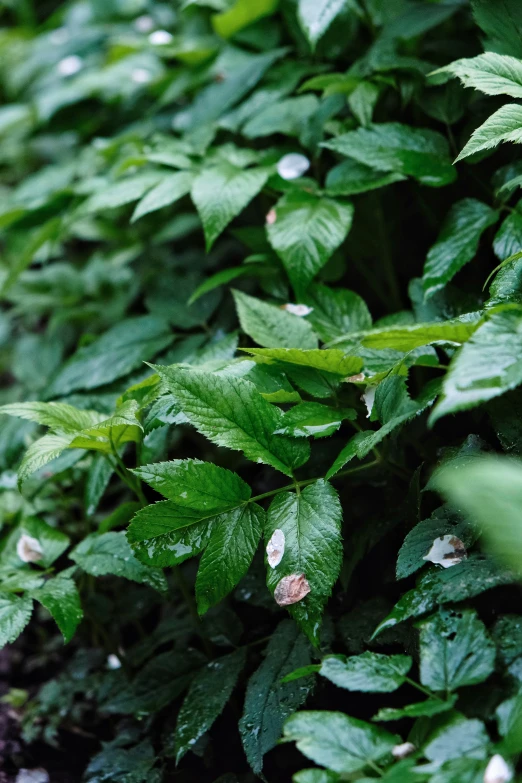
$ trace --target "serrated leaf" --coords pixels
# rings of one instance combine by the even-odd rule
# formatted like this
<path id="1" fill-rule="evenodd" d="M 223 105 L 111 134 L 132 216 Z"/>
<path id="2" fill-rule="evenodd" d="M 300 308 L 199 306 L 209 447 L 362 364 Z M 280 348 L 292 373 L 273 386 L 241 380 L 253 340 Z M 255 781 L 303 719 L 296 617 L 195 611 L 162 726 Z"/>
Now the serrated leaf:
<path id="1" fill-rule="evenodd" d="M 395 172 L 380 171 L 369 166 L 352 159 L 348 159 L 335 166 L 328 172 L 325 183 L 327 195 L 336 196 L 349 196 L 374 190 L 406 179 L 405 175 Z"/>
<path id="2" fill-rule="evenodd" d="M 427 256 L 423 272 L 423 287 L 426 297 L 430 296 L 450 281 L 465 264 L 472 260 L 477 251 L 481 234 L 498 220 L 499 213 L 483 203 L 475 199 L 467 198 L 455 203 L 446 217 L 436 242 L 431 248 Z"/>
<path id="3" fill-rule="evenodd" d="M 160 351 L 168 347 L 174 338 L 166 322 L 153 316 L 141 316 L 124 320 L 109 329 L 93 343 L 78 350 L 59 372 L 48 391 L 48 397 L 68 394 L 79 389 L 91 389 L 109 383 L 141 366 L 143 361 L 150 360 Z"/>
<path id="4" fill-rule="evenodd" d="M 472 0 L 473 14 L 476 22 L 491 40 L 492 46 L 487 48 L 493 48 L 497 51 L 518 57 L 522 57 L 522 18 L 520 6 L 517 0 L 503 0 L 493 4 L 486 0 Z"/>
<path id="5" fill-rule="evenodd" d="M 111 464 L 102 453 L 94 456 L 88 472 L 85 487 L 85 502 L 86 512 L 88 516 L 92 516 L 96 511 L 114 472 Z"/>
<path id="6" fill-rule="evenodd" d="M 431 323 L 422 323 L 399 326 L 388 326 L 359 335 L 362 345 L 368 348 L 383 350 L 384 349 L 392 349 L 398 351 L 410 351 L 416 348 L 436 342 L 448 342 L 461 343 L 466 342 L 475 331 L 480 322 L 478 314 L 467 314 L 460 319 Z M 343 337 L 334 343 L 342 342 Z"/>
<path id="7" fill-rule="evenodd" d="M 284 414 L 280 427 L 275 433 L 298 437 L 313 437 L 317 438 L 326 437 L 337 431 L 344 419 L 354 420 L 356 416 L 355 410 L 333 408 L 314 402 L 304 402 L 292 408 Z"/>
<path id="8" fill-rule="evenodd" d="M 460 465 L 456 475 L 451 469 L 451 463 L 440 468 L 434 476 L 434 486 L 479 523 L 485 540 L 495 553 L 520 574 L 522 570 L 522 558 L 520 508 L 522 493 L 522 469 L 517 461 L 504 458 L 490 456 L 474 460 L 468 464 Z"/>
<path id="9" fill-rule="evenodd" d="M 216 166 L 205 170 L 197 176 L 192 186 L 191 195 L 202 221 L 205 234 L 207 252 L 232 219 L 237 216 L 260 191 L 268 179 L 269 171 L 265 168 L 241 169 L 225 161 Z"/>
<path id="10" fill-rule="evenodd" d="M 190 192 L 194 179 L 194 174 L 190 171 L 181 171 L 169 175 L 164 178 L 150 190 L 146 194 L 138 203 L 132 215 L 131 222 L 134 222 L 145 215 L 163 208 L 177 201 Z"/>
<path id="11" fill-rule="evenodd" d="M 386 655 L 368 651 L 359 655 L 347 657 L 341 656 L 328 656 L 323 659 L 319 673 L 339 687 L 352 691 L 369 692 L 392 692 L 402 685 L 413 663 L 411 657 L 404 655 Z"/>
<path id="12" fill-rule="evenodd" d="M 245 649 L 240 649 L 210 662 L 198 673 L 192 682 L 178 715 L 174 740 L 176 748 L 176 762 L 179 762 L 201 736 L 207 732 L 224 708 L 230 697 L 245 663 Z"/>
<path id="13" fill-rule="evenodd" d="M 366 304 L 362 298 L 352 291 L 341 288 L 331 289 L 324 285 L 315 284 L 306 295 L 306 303 L 314 308 L 308 317 L 314 328 L 324 342 L 328 342 L 348 333 L 362 331 L 371 328 L 372 320 Z"/>
<path id="14" fill-rule="evenodd" d="M 36 600 L 46 608 L 54 619 L 64 638 L 65 644 L 71 640 L 83 616 L 79 595 L 75 582 L 66 575 L 60 574 L 47 580 L 43 586 L 29 592 L 30 597 Z"/>
<path id="15" fill-rule="evenodd" d="M 307 444 L 290 440 L 281 436 L 274 435 L 283 414 L 263 399 L 253 384 L 246 380 L 197 371 L 190 371 L 166 367 L 156 367 L 156 369 L 179 404 L 182 411 L 198 430 L 216 444 L 244 452 L 245 456 L 255 462 L 271 465 L 287 475 L 292 475 L 292 470 L 306 462 L 309 455 Z"/>
<path id="16" fill-rule="evenodd" d="M 285 620 L 278 625 L 269 642 L 264 660 L 248 681 L 243 713 L 239 725 L 242 743 L 249 763 L 256 775 L 262 771 L 264 755 L 275 746 L 280 738 L 284 722 L 288 716 L 301 706 L 312 686 L 313 680 L 302 680 L 298 683 L 281 683 L 282 678 L 296 668 L 308 665 L 310 661 L 310 644 L 291 620 Z"/>
<path id="17" fill-rule="evenodd" d="M 517 58 L 488 51 L 473 58 L 466 58 L 455 61 L 435 72 L 450 74 L 460 79 L 463 85 L 467 87 L 472 87 L 488 95 L 509 95 L 516 98 L 522 98 L 522 62 Z"/>
<path id="18" fill-rule="evenodd" d="M 516 143 L 522 143 L 522 106 L 515 104 L 506 104 L 489 117 L 480 127 L 475 130 L 469 140 L 456 159 L 457 162 L 475 153 L 495 148 L 499 143 L 508 141 Z"/>
<path id="19" fill-rule="evenodd" d="M 284 727 L 284 736 L 286 741 L 295 741 L 298 749 L 309 759 L 336 772 L 343 773 L 351 773 L 365 768 L 369 763 L 377 761 L 390 753 L 392 749 L 400 740 L 397 736 L 377 727 L 339 712 L 313 711 L 302 711 L 294 714 L 287 721 Z"/>
<path id="20" fill-rule="evenodd" d="M 443 701 L 437 698 L 429 698 L 422 702 L 411 704 L 401 708 L 381 708 L 378 712 L 372 719 L 377 722 L 396 721 L 405 718 L 431 717 L 452 709 L 457 699 L 457 695 L 452 695 L 447 700 Z"/>
<path id="21" fill-rule="evenodd" d="M 346 133 L 327 142 L 322 145 L 381 172 L 391 172 L 405 176 L 412 176 L 424 184 L 434 187 L 438 187 L 451 183 L 457 176 L 449 158 L 449 149 L 445 138 L 440 134 L 431 130 L 412 127 L 398 123 L 380 123 Z"/>
<path id="22" fill-rule="evenodd" d="M 137 442 L 141 440 L 143 428 L 137 416 L 140 407 L 135 400 L 127 400 L 118 407 L 113 415 L 77 433 L 70 443 L 70 448 L 85 448 L 109 452 L 127 442 Z"/>
<path id="23" fill-rule="evenodd" d="M 344 240 L 351 227 L 353 215 L 353 205 L 324 197 L 320 197 L 303 191 L 290 191 L 281 198 L 275 206 L 276 220 L 267 227 L 267 234 L 271 245 L 281 259 L 294 288 L 300 291 L 312 280 Z"/>
<path id="24" fill-rule="evenodd" d="M 463 687 L 483 682 L 493 671 L 495 667 L 496 649 L 483 624 L 473 610 L 451 610 L 441 608 L 437 613 L 416 625 L 420 630 L 420 682 L 433 691 L 451 692 Z"/>
<path id="25" fill-rule="evenodd" d="M 260 345 L 269 348 L 281 347 L 286 348 L 317 349 L 318 341 L 311 324 L 303 318 L 292 314 L 276 306 L 266 303 L 261 300 L 234 289 L 233 293 L 240 324 L 244 332 Z"/>
<path id="26" fill-rule="evenodd" d="M 433 732 L 422 752 L 428 760 L 436 762 L 440 764 L 449 760 L 464 757 L 469 757 L 477 759 L 487 758 L 490 741 L 483 722 L 475 719 L 467 720 L 460 714 L 450 718 Z"/>
<path id="27" fill-rule="evenodd" d="M 26 596 L 20 597 L 10 593 L 0 593 L 0 648 L 16 640 L 30 620 L 33 604 L 32 599 Z"/>
<path id="28" fill-rule="evenodd" d="M 188 302 L 189 306 L 206 293 L 212 291 L 218 287 L 226 284 L 239 277 L 247 276 L 254 273 L 255 269 L 250 265 L 229 268 L 221 270 L 205 279 L 196 289 L 192 294 Z"/>
<path id="29" fill-rule="evenodd" d="M 43 437 L 31 444 L 27 450 L 18 469 L 18 481 L 20 488 L 30 475 L 44 466 L 59 456 L 69 445 L 74 436 L 70 434 L 68 435 L 56 435 L 50 434 Z M 78 454 L 86 453 L 79 451 Z"/>
<path id="30" fill-rule="evenodd" d="M 396 579 L 404 579 L 426 565 L 424 557 L 428 552 L 435 539 L 441 536 L 448 535 L 456 536 L 467 546 L 473 543 L 476 536 L 467 522 L 463 521 L 462 516 L 446 505 L 434 511 L 430 517 L 418 523 L 406 536 L 398 554 L 396 570 Z"/>
<path id="31" fill-rule="evenodd" d="M 271 14 L 276 10 L 279 0 L 236 0 L 231 7 L 226 9 L 223 13 L 217 14 L 212 17 L 212 23 L 215 30 L 220 36 L 227 39 L 233 36 L 244 28 L 253 23 L 259 19 Z"/>
<path id="32" fill-rule="evenodd" d="M 298 9 L 298 19 L 310 45 L 313 50 L 319 40 L 328 29 L 338 15 L 349 6 L 348 0 L 299 0 Z"/>
<path id="33" fill-rule="evenodd" d="M 519 252 L 522 245 L 522 204 L 520 201 L 516 206 L 514 211 L 506 217 L 500 226 L 494 238 L 493 247 L 495 253 L 500 260 L 503 261 Z M 500 272 L 491 287 L 498 283 Z M 505 270 L 504 266 L 501 271 Z"/>
<path id="34" fill-rule="evenodd" d="M 138 200 L 148 191 L 157 184 L 161 178 L 161 174 L 157 172 L 153 173 L 149 172 L 126 178 L 101 189 L 87 200 L 83 207 L 86 212 L 96 212 L 101 210 L 110 209 L 122 206 Z"/>
<path id="35" fill-rule="evenodd" d="M 443 380 L 441 396 L 430 418 L 431 424 L 445 415 L 467 409 L 500 395 L 522 383 L 522 365 L 519 360 L 522 347 L 522 311 L 516 309 L 493 314 L 474 333 L 455 355 Z"/>
<path id="36" fill-rule="evenodd" d="M 309 350 L 291 349 L 281 349 L 277 348 L 271 349 L 245 348 L 245 351 L 255 356 L 259 356 L 262 360 L 275 363 L 279 362 L 290 365 L 317 370 L 321 372 L 332 373 L 341 377 L 353 375 L 359 372 L 362 367 L 362 360 L 355 356 L 346 356 L 343 350 L 335 349 L 313 349 Z"/>
<path id="37" fill-rule="evenodd" d="M 275 497 L 268 510 L 264 535 L 266 543 L 276 530 L 282 530 L 285 536 L 285 546 L 283 558 L 275 568 L 267 566 L 267 584 L 272 593 L 282 578 L 294 574 L 304 574 L 311 592 L 300 601 L 288 607 L 289 611 L 312 641 L 318 644 L 318 632 L 325 603 L 331 594 L 333 586 L 339 574 L 342 556 L 341 527 L 342 511 L 336 491 L 323 479 L 308 486 L 298 494 L 284 491 Z"/>
<path id="38" fill-rule="evenodd" d="M 209 541 L 201 559 L 196 581 L 196 594 L 198 611 L 202 614 L 228 594 L 248 571 L 261 538 L 266 513 L 258 504 L 250 503 L 223 514 L 214 520 Z"/>
<path id="39" fill-rule="evenodd" d="M 50 428 L 54 432 L 66 434 L 73 433 L 96 424 L 103 417 L 95 411 L 81 410 L 69 404 L 56 402 L 43 402 L 33 401 L 12 403 L 0 406 L 0 414 L 5 414 L 31 421 Z"/>
<path id="40" fill-rule="evenodd" d="M 403 595 L 388 616 L 380 623 L 373 636 L 411 617 L 417 617 L 434 609 L 438 604 L 453 603 L 471 598 L 497 586 L 514 583 L 515 579 L 514 574 L 500 570 L 496 564 L 479 556 L 472 555 L 467 559 L 449 569 L 432 569 L 420 578 L 416 587 Z"/>
<path id="41" fill-rule="evenodd" d="M 85 780 L 89 783 L 112 783 L 117 780 L 121 783 L 160 783 L 159 771 L 153 769 L 156 762 L 156 756 L 152 744 L 146 740 L 133 747 L 127 748 L 119 746 L 121 738 L 117 738 L 111 742 L 104 744 L 103 750 L 92 757 L 85 771 Z"/>
<path id="42" fill-rule="evenodd" d="M 167 583 L 164 575 L 160 570 L 147 567 L 136 559 L 123 531 L 116 532 L 114 531 L 101 534 L 91 534 L 78 544 L 69 556 L 75 562 L 87 573 L 96 576 L 103 576 L 109 574 L 122 577 L 140 583 L 145 584 L 163 593 L 167 592 Z"/>

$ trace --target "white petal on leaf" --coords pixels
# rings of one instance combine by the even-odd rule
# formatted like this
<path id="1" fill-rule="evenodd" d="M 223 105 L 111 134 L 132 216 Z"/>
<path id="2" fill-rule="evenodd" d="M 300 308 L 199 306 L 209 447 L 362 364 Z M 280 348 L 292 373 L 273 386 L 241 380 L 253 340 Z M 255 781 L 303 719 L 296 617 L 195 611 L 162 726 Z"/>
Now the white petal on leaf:
<path id="1" fill-rule="evenodd" d="M 393 747 L 391 752 L 394 757 L 398 759 L 402 759 L 413 753 L 416 749 L 415 745 L 410 742 L 404 742 Z"/>
<path id="2" fill-rule="evenodd" d="M 285 180 L 292 180 L 300 177 L 307 171 L 310 166 L 310 161 L 303 155 L 299 153 L 290 153 L 284 156 L 277 162 L 277 171 L 281 178 Z"/>
<path id="3" fill-rule="evenodd" d="M 267 214 L 266 217 L 266 225 L 270 225 L 274 224 L 277 218 L 276 210 L 272 207 Z"/>
<path id="4" fill-rule="evenodd" d="M 467 557 L 466 547 L 461 540 L 455 536 L 448 534 L 439 537 L 435 539 L 429 551 L 423 558 L 425 560 L 441 566 L 447 568 L 457 564 Z"/>
<path id="5" fill-rule="evenodd" d="M 138 84 L 144 84 L 150 82 L 152 79 L 152 75 L 150 71 L 144 68 L 135 68 L 131 74 L 132 81 Z"/>
<path id="6" fill-rule="evenodd" d="M 172 41 L 173 37 L 168 31 L 162 30 L 156 30 L 150 34 L 148 40 L 153 45 L 164 45 L 168 44 Z"/>
<path id="7" fill-rule="evenodd" d="M 107 668 L 110 670 L 116 670 L 120 668 L 121 668 L 121 662 L 119 658 L 114 654 L 110 654 L 107 658 Z"/>
<path id="8" fill-rule="evenodd" d="M 365 391 L 361 398 L 365 404 L 367 409 L 367 418 L 369 418 L 371 414 L 374 404 L 377 386 L 367 386 Z"/>
<path id="9" fill-rule="evenodd" d="M 274 592 L 274 597 L 278 606 L 287 606 L 301 601 L 311 590 L 310 586 L 304 574 L 292 574 L 281 579 L 277 585 Z"/>
<path id="10" fill-rule="evenodd" d="M 57 68 L 58 72 L 63 76 L 70 76 L 75 74 L 80 71 L 83 65 L 83 60 L 79 56 L 75 55 L 71 55 L 64 58 L 58 63 Z"/>
<path id="11" fill-rule="evenodd" d="M 18 557 L 25 563 L 36 562 L 40 561 L 43 557 L 43 551 L 39 541 L 35 538 L 24 533 L 19 538 L 16 549 Z"/>
<path id="12" fill-rule="evenodd" d="M 154 27 L 154 20 L 151 16 L 147 15 L 142 15 L 137 18 L 134 23 L 134 26 L 137 31 L 141 33 L 148 33 L 152 31 Z"/>
<path id="13" fill-rule="evenodd" d="M 501 755 L 495 754 L 490 760 L 485 771 L 484 778 L 484 783 L 507 783 L 512 780 L 512 773 L 506 762 Z"/>
<path id="14" fill-rule="evenodd" d="M 314 308 L 303 304 L 297 304 L 287 303 L 280 308 L 294 315 L 299 317 L 303 317 L 308 315 L 312 312 Z"/>
<path id="15" fill-rule="evenodd" d="M 266 551 L 268 564 L 274 569 L 281 561 L 283 557 L 285 548 L 285 533 L 280 529 L 275 529 L 267 544 Z"/>

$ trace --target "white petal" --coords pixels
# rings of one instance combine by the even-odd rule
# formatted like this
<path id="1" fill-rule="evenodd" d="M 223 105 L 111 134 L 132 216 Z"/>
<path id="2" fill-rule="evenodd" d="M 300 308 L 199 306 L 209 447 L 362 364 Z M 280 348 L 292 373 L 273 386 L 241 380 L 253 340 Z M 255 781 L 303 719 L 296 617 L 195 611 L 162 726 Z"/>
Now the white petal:
<path id="1" fill-rule="evenodd" d="M 367 386 L 363 395 L 362 394 L 362 399 L 366 405 L 367 411 L 367 418 L 369 418 L 371 414 L 373 408 L 377 386 Z"/>
<path id="2" fill-rule="evenodd" d="M 414 744 L 410 742 L 405 742 L 397 745 L 392 748 L 392 754 L 395 758 L 400 759 L 404 758 L 413 753 L 416 749 Z"/>
<path id="3" fill-rule="evenodd" d="M 300 177 L 307 171 L 310 166 L 310 161 L 303 155 L 299 153 L 289 153 L 280 159 L 277 164 L 277 171 L 281 178 L 287 180 L 292 180 Z"/>
<path id="4" fill-rule="evenodd" d="M 312 312 L 314 308 L 303 304 L 296 304 L 288 303 L 284 305 L 281 308 L 292 314 L 301 317 L 307 316 Z"/>
<path id="5" fill-rule="evenodd" d="M 445 568 L 453 566 L 459 563 L 468 556 L 464 545 L 462 541 L 454 535 L 449 534 L 435 538 L 429 551 L 422 559 L 440 565 Z"/>
<path id="6" fill-rule="evenodd" d="M 267 545 L 266 549 L 268 564 L 274 569 L 281 561 L 283 557 L 285 548 L 285 533 L 280 529 L 275 529 Z"/>
<path id="7" fill-rule="evenodd" d="M 121 662 L 119 658 L 114 654 L 110 654 L 107 658 L 107 665 L 108 669 L 112 670 L 116 670 L 120 668 L 121 668 Z"/>
<path id="8" fill-rule="evenodd" d="M 146 15 L 142 15 L 135 20 L 134 26 L 137 31 L 141 33 L 149 33 L 154 27 L 154 19 L 150 16 Z"/>
<path id="9" fill-rule="evenodd" d="M 495 754 L 490 760 L 485 771 L 484 778 L 484 783 L 507 783 L 512 780 L 512 772 L 502 756 Z"/>
<path id="10" fill-rule="evenodd" d="M 287 606 L 298 602 L 304 598 L 311 590 L 310 586 L 304 574 L 292 574 L 281 579 L 277 585 L 274 592 L 274 596 L 276 603 L 280 606 Z"/>
<path id="11" fill-rule="evenodd" d="M 152 74 L 147 69 L 141 68 L 137 68 L 132 71 L 131 77 L 133 82 L 140 84 L 149 83 L 152 79 Z"/>
<path id="12" fill-rule="evenodd" d="M 40 767 L 32 770 L 21 768 L 18 772 L 15 783 L 50 783 L 50 777 L 46 770 Z"/>
<path id="13" fill-rule="evenodd" d="M 16 549 L 18 557 L 25 563 L 36 562 L 40 561 L 43 556 L 43 551 L 39 541 L 35 538 L 24 533 L 20 537 L 17 543 Z"/>
<path id="14" fill-rule="evenodd" d="M 277 218 L 276 210 L 274 208 L 270 209 L 266 216 L 266 225 L 270 225 L 274 224 Z"/>
<path id="15" fill-rule="evenodd" d="M 57 69 L 60 74 L 64 76 L 68 76 L 73 75 L 79 71 L 80 71 L 83 65 L 83 60 L 79 56 L 75 55 L 71 55 L 64 58 L 57 64 Z"/>
<path id="16" fill-rule="evenodd" d="M 153 45 L 164 45 L 168 44 L 172 41 L 173 37 L 168 31 L 162 30 L 158 30 L 151 33 L 148 38 L 149 42 Z"/>

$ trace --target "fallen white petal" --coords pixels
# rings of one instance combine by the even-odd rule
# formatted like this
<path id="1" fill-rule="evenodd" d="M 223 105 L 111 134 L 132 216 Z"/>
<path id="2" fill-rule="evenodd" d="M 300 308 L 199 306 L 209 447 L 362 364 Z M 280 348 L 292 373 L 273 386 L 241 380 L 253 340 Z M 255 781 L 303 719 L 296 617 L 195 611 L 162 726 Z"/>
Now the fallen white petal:
<path id="1" fill-rule="evenodd" d="M 50 783 L 50 777 L 46 770 L 40 767 L 41 768 L 31 769 L 20 768 L 14 783 Z"/>
<path id="2" fill-rule="evenodd" d="M 301 317 L 307 316 L 312 312 L 314 308 L 303 304 L 298 304 L 286 303 L 288 304 L 282 305 L 282 309 L 294 315 Z"/>
<path id="3" fill-rule="evenodd" d="M 298 602 L 304 598 L 311 590 L 310 586 L 304 574 L 292 574 L 281 579 L 277 585 L 274 592 L 274 596 L 276 603 L 280 606 L 287 606 Z"/>
<path id="4" fill-rule="evenodd" d="M 367 410 L 367 418 L 369 418 L 371 414 L 373 408 L 377 386 L 367 386 L 365 391 L 361 398 L 364 402 L 366 406 Z"/>
<path id="5" fill-rule="evenodd" d="M 285 533 L 280 529 L 275 529 L 267 544 L 266 551 L 268 564 L 274 569 L 281 561 L 283 557 L 285 548 Z"/>
<path id="6" fill-rule="evenodd" d="M 140 84 L 149 83 L 152 79 L 152 74 L 147 69 L 141 68 L 137 68 L 132 71 L 131 77 L 133 82 Z"/>
<path id="7" fill-rule="evenodd" d="M 80 71 L 83 65 L 83 60 L 79 56 L 75 55 L 71 55 L 64 58 L 57 64 L 57 69 L 60 74 L 64 76 L 71 76 Z"/>
<path id="8" fill-rule="evenodd" d="M 507 783 L 512 780 L 512 773 L 506 762 L 501 755 L 495 754 L 490 760 L 485 771 L 484 778 L 484 783 Z"/>
<path id="9" fill-rule="evenodd" d="M 345 383 L 346 382 L 358 383 L 364 381 L 366 377 L 364 373 L 363 374 L 362 372 L 355 375 L 349 376 L 343 379 Z"/>
<path id="10" fill-rule="evenodd" d="M 134 25 L 135 29 L 139 32 L 144 33 L 149 33 L 154 27 L 154 19 L 150 16 L 146 15 L 142 15 L 135 20 Z"/>
<path id="11" fill-rule="evenodd" d="M 107 658 L 107 668 L 111 670 L 116 670 L 120 668 L 121 668 L 121 662 L 119 658 L 114 654 L 110 654 Z"/>
<path id="12" fill-rule="evenodd" d="M 410 742 L 406 742 L 397 745 L 392 748 L 392 754 L 395 758 L 400 759 L 404 758 L 413 753 L 416 749 L 414 744 Z"/>
<path id="13" fill-rule="evenodd" d="M 24 563 L 37 562 L 43 558 L 43 551 L 39 541 L 35 538 L 24 533 L 20 537 L 17 543 L 16 550 L 18 556 Z"/>
<path id="14" fill-rule="evenodd" d="M 266 225 L 270 225 L 274 224 L 277 218 L 276 210 L 274 208 L 270 209 L 266 216 Z"/>
<path id="15" fill-rule="evenodd" d="M 287 180 L 292 180 L 300 177 L 307 171 L 310 166 L 310 161 L 303 155 L 299 153 L 290 153 L 284 156 L 277 162 L 277 171 L 281 178 Z"/>
<path id="16" fill-rule="evenodd" d="M 168 44 L 172 41 L 173 37 L 168 31 L 162 30 L 158 30 L 151 33 L 148 38 L 149 42 L 153 45 L 164 45 Z"/>
<path id="17" fill-rule="evenodd" d="M 463 542 L 454 535 L 449 534 L 435 538 L 429 551 L 422 559 L 440 565 L 445 568 L 453 566 L 459 563 L 468 556 Z"/>

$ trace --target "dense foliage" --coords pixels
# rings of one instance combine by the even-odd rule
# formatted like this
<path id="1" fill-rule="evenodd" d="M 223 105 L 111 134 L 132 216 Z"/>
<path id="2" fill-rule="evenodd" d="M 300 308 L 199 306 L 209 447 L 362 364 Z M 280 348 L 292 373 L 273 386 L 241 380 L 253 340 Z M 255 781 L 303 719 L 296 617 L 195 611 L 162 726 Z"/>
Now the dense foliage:
<path id="1" fill-rule="evenodd" d="M 0 0 L 2 98 L 0 117 L 1 362 L 4 380 L 0 412 L 0 640 L 11 671 L 2 709 L 17 723 L 18 741 L 0 745 L 6 775 L 21 767 L 47 767 L 52 779 L 105 783 L 290 781 L 301 783 L 383 780 L 398 783 L 496 783 L 513 779 L 522 743 L 522 618 L 519 581 L 522 565 L 522 278 L 522 160 L 515 142 L 522 142 L 522 9 L 520 0 L 229 0 Z"/>

